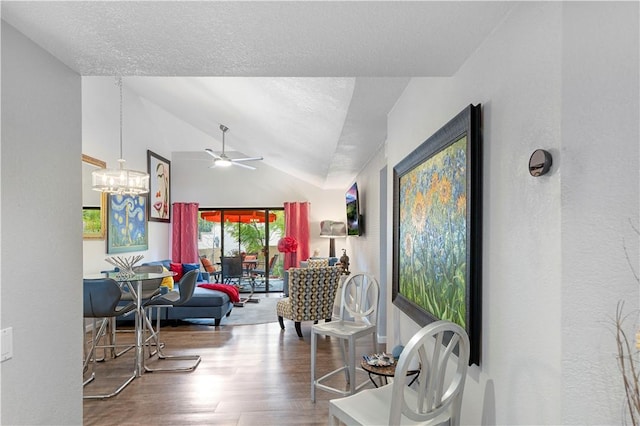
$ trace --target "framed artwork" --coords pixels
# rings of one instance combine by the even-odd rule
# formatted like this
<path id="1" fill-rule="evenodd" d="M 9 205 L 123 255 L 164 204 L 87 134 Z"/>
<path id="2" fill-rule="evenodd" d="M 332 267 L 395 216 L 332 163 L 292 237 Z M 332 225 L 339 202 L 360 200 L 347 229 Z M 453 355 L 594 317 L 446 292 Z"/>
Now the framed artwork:
<path id="1" fill-rule="evenodd" d="M 82 154 L 82 196 L 83 208 L 82 212 L 83 222 L 83 240 L 104 240 L 106 233 L 106 222 L 107 194 L 97 192 L 92 190 L 92 172 L 97 169 L 106 168 L 106 162 L 87 155 Z"/>
<path id="2" fill-rule="evenodd" d="M 107 253 L 118 253 L 148 250 L 148 239 L 146 213 L 147 195 L 125 195 L 113 194 L 108 197 L 107 234 Z"/>
<path id="3" fill-rule="evenodd" d="M 83 222 L 83 239 L 87 240 L 96 239 L 104 239 L 105 235 L 105 219 L 106 217 L 100 207 L 92 207 L 83 206 L 82 212 Z M 106 199 L 106 194 L 103 195 Z"/>
<path id="4" fill-rule="evenodd" d="M 470 363 L 479 364 L 480 356 L 481 309 L 481 228 L 482 222 L 481 173 L 482 159 L 480 125 L 480 105 L 469 105 L 394 167 L 393 230 L 393 282 L 392 293 L 393 303 L 421 326 L 437 320 L 448 320 L 464 327 L 470 338 Z"/>
<path id="5" fill-rule="evenodd" d="M 165 222 L 170 222 L 170 161 L 149 150 L 147 152 L 147 160 L 148 172 L 150 176 L 150 189 L 148 198 L 147 209 L 148 217 L 150 221 Z"/>

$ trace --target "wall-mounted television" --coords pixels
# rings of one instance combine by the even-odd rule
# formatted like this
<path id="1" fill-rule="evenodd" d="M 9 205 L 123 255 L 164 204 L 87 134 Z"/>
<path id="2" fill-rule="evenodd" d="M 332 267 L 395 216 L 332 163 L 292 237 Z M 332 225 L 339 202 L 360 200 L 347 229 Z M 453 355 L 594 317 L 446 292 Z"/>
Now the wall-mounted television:
<path id="1" fill-rule="evenodd" d="M 346 203 L 347 225 L 347 235 L 352 236 L 357 236 L 362 235 L 363 228 L 362 227 L 362 218 L 360 214 L 359 203 L 359 197 L 357 183 L 353 183 L 346 193 Z"/>

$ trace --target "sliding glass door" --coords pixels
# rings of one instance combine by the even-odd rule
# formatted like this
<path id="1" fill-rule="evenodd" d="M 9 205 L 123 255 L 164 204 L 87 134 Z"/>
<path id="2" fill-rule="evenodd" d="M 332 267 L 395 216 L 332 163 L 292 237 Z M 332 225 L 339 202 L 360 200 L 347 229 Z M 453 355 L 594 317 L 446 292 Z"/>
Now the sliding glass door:
<path id="1" fill-rule="evenodd" d="M 199 248 L 200 256 L 206 256 L 217 268 L 221 268 L 221 256 L 232 257 L 241 256 L 243 264 L 243 273 L 241 278 L 234 279 L 233 283 L 241 286 L 241 291 L 249 291 L 253 288 L 257 292 L 275 292 L 282 291 L 283 261 L 282 256 L 277 249 L 277 243 L 284 234 L 284 212 L 282 208 L 269 208 L 249 209 L 245 208 L 213 209 L 207 209 L 201 208 L 199 218 Z"/>

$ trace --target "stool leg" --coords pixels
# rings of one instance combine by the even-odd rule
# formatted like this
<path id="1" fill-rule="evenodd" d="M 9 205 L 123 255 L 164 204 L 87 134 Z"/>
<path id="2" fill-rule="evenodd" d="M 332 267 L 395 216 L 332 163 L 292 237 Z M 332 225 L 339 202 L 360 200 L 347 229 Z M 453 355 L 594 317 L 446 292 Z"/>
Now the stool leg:
<path id="1" fill-rule="evenodd" d="M 352 335 L 348 340 L 348 365 L 350 381 L 349 382 L 349 390 L 351 395 L 355 393 L 356 386 L 355 367 L 355 339 Z"/>
<path id="2" fill-rule="evenodd" d="M 158 357 L 158 360 L 165 360 L 169 359 L 178 360 L 187 360 L 196 361 L 187 366 L 172 368 L 151 368 L 144 363 L 144 367 L 145 371 L 150 372 L 156 371 L 163 372 L 186 372 L 195 370 L 202 358 L 198 355 L 165 355 L 162 350 L 163 344 L 161 344 L 159 335 L 160 331 L 160 325 L 158 322 L 158 329 L 154 330 L 153 325 L 146 312 L 142 319 L 144 320 L 143 327 L 149 330 L 150 334 L 150 338 L 145 338 L 145 341 L 152 340 L 156 343 L 156 353 Z"/>
<path id="3" fill-rule="evenodd" d="M 95 337 L 92 334 L 92 346 L 85 360 L 85 367 L 92 358 L 93 364 L 93 368 L 92 377 L 83 382 L 83 387 L 94 380 L 95 376 L 96 353 L 96 349 L 100 339 L 106 338 L 107 331 L 107 327 L 109 320 L 108 318 L 104 318 L 101 323 L 100 327 Z M 118 394 L 130 383 L 135 379 L 135 368 L 131 375 L 115 390 L 107 394 L 91 395 L 83 395 L 83 399 L 104 399 L 109 398 Z"/>
<path id="4" fill-rule="evenodd" d="M 344 367 L 343 368 L 345 376 L 345 380 L 348 385 L 350 382 L 350 371 L 348 367 L 349 363 L 347 356 L 348 354 L 346 353 L 345 346 L 347 343 L 344 339 L 340 339 L 339 344 L 342 356 L 343 362 Z"/>
<path id="5" fill-rule="evenodd" d="M 315 376 L 316 362 L 317 340 L 317 335 L 314 331 L 312 326 L 311 337 L 311 401 L 315 403 L 315 396 L 316 380 Z"/>

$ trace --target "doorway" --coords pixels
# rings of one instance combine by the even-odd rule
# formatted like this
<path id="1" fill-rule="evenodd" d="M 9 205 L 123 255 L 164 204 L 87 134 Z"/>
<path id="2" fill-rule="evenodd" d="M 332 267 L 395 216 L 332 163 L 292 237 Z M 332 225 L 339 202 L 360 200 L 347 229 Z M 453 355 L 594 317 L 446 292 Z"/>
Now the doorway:
<path id="1" fill-rule="evenodd" d="M 233 283 L 237 283 L 243 292 L 252 290 L 256 292 L 283 292 L 283 257 L 278 251 L 277 246 L 278 242 L 284 235 L 284 208 L 200 208 L 198 218 L 198 247 L 200 257 L 207 257 L 220 270 L 222 265 L 221 257 L 242 257 L 242 276 L 235 278 Z"/>

